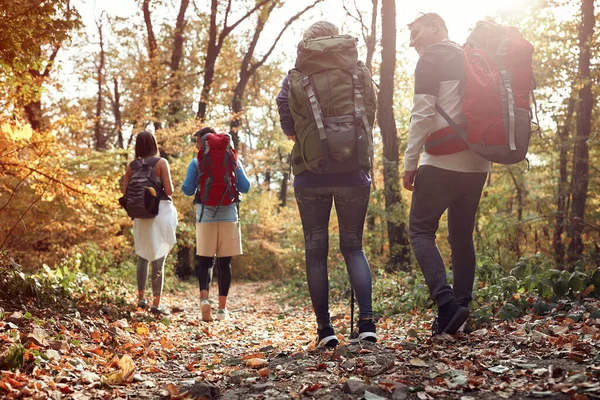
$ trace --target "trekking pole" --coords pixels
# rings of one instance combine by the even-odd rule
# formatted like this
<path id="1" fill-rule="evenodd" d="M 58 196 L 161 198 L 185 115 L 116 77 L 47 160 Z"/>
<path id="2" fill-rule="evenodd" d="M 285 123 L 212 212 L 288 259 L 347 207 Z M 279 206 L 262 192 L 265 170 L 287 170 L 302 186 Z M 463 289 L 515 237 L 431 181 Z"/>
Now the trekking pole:
<path id="1" fill-rule="evenodd" d="M 354 330 L 353 326 L 354 324 L 354 292 L 352 286 L 351 289 L 351 298 L 350 302 L 351 314 L 351 332 L 355 331 Z"/>
<path id="2" fill-rule="evenodd" d="M 351 315 L 350 314 L 351 324 L 350 339 L 353 340 L 357 338 L 358 338 L 358 334 L 354 331 L 354 292 L 352 285 L 351 287 L 351 297 L 350 301 Z"/>

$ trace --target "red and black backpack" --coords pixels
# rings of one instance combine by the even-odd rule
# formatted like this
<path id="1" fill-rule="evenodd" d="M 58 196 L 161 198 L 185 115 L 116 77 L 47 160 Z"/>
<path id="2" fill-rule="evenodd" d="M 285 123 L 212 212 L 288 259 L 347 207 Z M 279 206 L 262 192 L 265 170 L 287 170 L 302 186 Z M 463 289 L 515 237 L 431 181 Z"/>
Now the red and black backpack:
<path id="1" fill-rule="evenodd" d="M 237 166 L 237 154 L 232 144 L 232 140 L 230 135 L 226 133 L 208 133 L 201 138 L 201 148 L 198 153 L 198 163 L 197 192 L 195 201 L 204 205 L 218 207 L 239 202 L 239 194 L 236 187 L 236 177 L 235 173 Z"/>
<path id="2" fill-rule="evenodd" d="M 444 138 L 440 138 L 441 132 L 433 132 L 426 141 L 425 148 L 428 153 L 435 155 L 451 154 L 469 148 L 487 160 L 502 164 L 512 164 L 525 160 L 531 135 L 534 115 L 530 106 L 530 94 L 535 108 L 533 93 L 535 86 L 532 65 L 533 46 L 524 38 L 517 28 L 503 26 L 490 21 L 480 21 L 472 31 L 463 47 L 464 55 L 464 76 L 465 80 L 462 111 L 467 121 L 466 131 L 452 120 L 437 103 L 435 108 L 449 124 L 452 129 L 444 129 Z"/>

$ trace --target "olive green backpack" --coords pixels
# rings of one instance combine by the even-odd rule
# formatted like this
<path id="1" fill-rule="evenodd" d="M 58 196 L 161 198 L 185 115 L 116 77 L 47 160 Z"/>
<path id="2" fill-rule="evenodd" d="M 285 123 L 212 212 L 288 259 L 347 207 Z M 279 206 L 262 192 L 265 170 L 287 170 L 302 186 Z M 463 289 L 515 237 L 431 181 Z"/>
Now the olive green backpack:
<path id="1" fill-rule="evenodd" d="M 293 119 L 297 139 L 292 151 L 292 161 L 294 176 L 308 170 L 318 173 L 334 173 L 351 171 L 360 168 L 370 169 L 372 165 L 373 149 L 372 128 L 375 116 L 376 102 L 371 75 L 367 67 L 358 60 L 356 40 L 348 35 L 320 37 L 302 41 L 298 46 L 296 65 L 289 73 L 289 106 Z"/>

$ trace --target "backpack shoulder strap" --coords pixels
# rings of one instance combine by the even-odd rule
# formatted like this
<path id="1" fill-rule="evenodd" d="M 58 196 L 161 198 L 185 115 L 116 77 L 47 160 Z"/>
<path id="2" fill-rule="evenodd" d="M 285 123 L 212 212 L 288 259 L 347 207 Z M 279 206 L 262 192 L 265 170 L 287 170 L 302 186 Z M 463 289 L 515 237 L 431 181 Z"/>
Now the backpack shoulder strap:
<path id="1" fill-rule="evenodd" d="M 151 157 L 147 159 L 146 160 L 146 164 L 152 167 L 154 167 L 161 159 L 161 157 Z"/>
<path id="2" fill-rule="evenodd" d="M 325 168 L 329 163 L 329 151 L 327 142 L 327 138 L 322 118 L 322 114 L 320 106 L 315 94 L 312 84 L 308 75 L 302 75 L 302 85 L 305 90 L 307 94 L 309 103 L 318 129 L 324 162 Z"/>

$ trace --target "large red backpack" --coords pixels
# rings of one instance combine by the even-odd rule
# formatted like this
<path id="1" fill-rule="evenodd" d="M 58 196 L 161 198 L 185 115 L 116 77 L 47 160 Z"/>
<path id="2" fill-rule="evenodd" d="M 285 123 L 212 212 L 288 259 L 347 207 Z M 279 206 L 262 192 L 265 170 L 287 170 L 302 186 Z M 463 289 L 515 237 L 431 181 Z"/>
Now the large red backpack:
<path id="1" fill-rule="evenodd" d="M 534 83 L 532 64 L 533 47 L 520 33 L 517 28 L 503 26 L 490 21 L 480 21 L 472 31 L 463 47 L 465 80 L 462 111 L 467 121 L 466 131 L 451 119 L 440 106 L 436 104 L 436 109 L 447 121 L 452 129 L 441 130 L 446 137 L 440 138 L 440 132 L 435 132 L 426 140 L 425 149 L 429 154 L 438 155 L 455 153 L 469 148 L 487 160 L 502 164 L 512 164 L 525 160 L 532 131 L 533 113 L 530 106 L 530 93 L 535 104 L 533 95 Z"/>
<path id="2" fill-rule="evenodd" d="M 230 135 L 226 133 L 210 133 L 205 135 L 201 139 L 201 148 L 198 153 L 197 202 L 209 206 L 216 206 L 229 205 L 239 201 L 239 194 L 235 186 L 236 178 L 235 173 L 237 166 L 237 154 L 232 144 L 232 140 Z"/>

